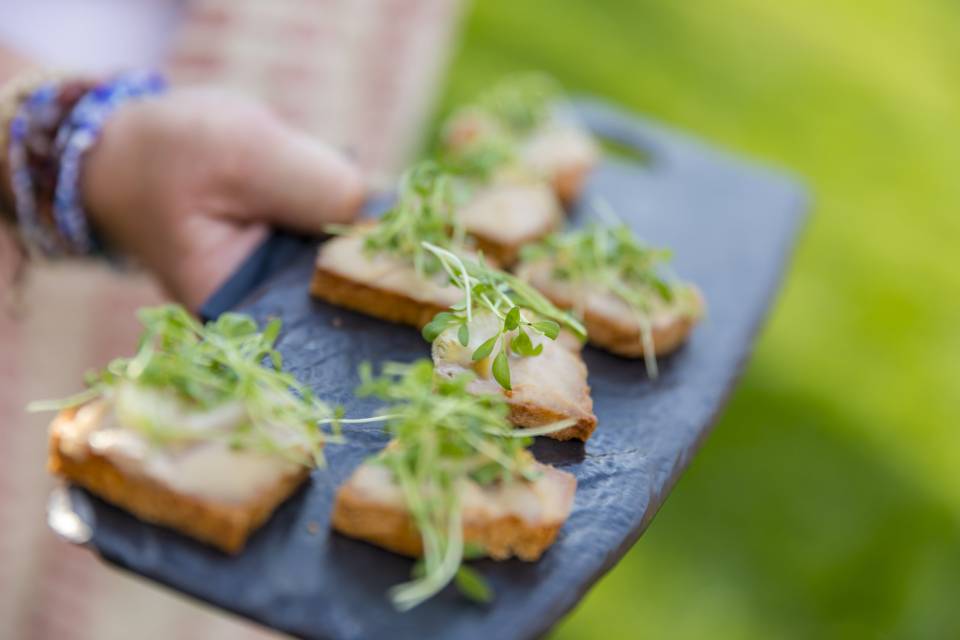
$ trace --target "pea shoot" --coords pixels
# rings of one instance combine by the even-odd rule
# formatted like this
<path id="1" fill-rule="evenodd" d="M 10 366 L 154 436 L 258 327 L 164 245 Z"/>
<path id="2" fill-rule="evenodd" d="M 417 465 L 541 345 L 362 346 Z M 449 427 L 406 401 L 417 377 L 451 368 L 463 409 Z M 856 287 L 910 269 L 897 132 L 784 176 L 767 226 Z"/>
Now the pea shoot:
<path id="1" fill-rule="evenodd" d="M 473 114 L 475 126 L 479 129 L 466 144 L 447 150 L 443 157 L 444 166 L 454 174 L 483 183 L 488 182 L 498 169 L 516 163 L 520 146 L 526 138 L 551 119 L 555 102 L 563 95 L 558 83 L 551 77 L 541 73 L 524 73 L 507 77 L 479 96 L 474 103 L 465 107 L 462 112 Z"/>
<path id="2" fill-rule="evenodd" d="M 441 268 L 437 259 L 421 246 L 424 241 L 447 248 L 455 248 L 464 246 L 465 232 L 454 211 L 453 193 L 449 175 L 437 162 L 427 160 L 419 163 L 407 171 L 401 179 L 396 202 L 364 237 L 365 249 L 371 252 L 383 252 L 397 255 L 412 261 L 420 276 L 436 274 Z"/>
<path id="3" fill-rule="evenodd" d="M 567 327 L 579 340 L 585 340 L 586 332 L 583 326 L 569 314 L 558 309 L 541 294 L 528 284 L 508 273 L 488 266 L 481 261 L 467 259 L 424 241 L 423 246 L 437 258 L 453 284 L 464 292 L 464 301 L 449 311 L 439 313 L 421 330 L 425 339 L 432 344 L 443 332 L 457 326 L 457 339 L 464 348 L 470 343 L 470 324 L 476 311 L 493 315 L 500 321 L 500 329 L 473 351 L 471 358 L 475 361 L 487 359 L 496 351 L 492 364 L 492 375 L 504 389 L 511 390 L 509 359 L 511 353 L 521 357 L 534 357 L 542 352 L 543 344 L 534 344 L 529 332 L 538 333 L 551 340 L 556 340 L 562 327 Z"/>
<path id="4" fill-rule="evenodd" d="M 236 313 L 225 313 L 215 321 L 203 325 L 178 304 L 142 308 L 137 314 L 145 329 L 134 357 L 114 359 L 104 370 L 87 375 L 87 390 L 63 400 L 30 404 L 29 410 L 59 410 L 78 406 L 102 397 L 112 398 L 130 419 L 124 424 L 140 431 L 157 445 L 184 439 L 228 437 L 231 446 L 282 455 L 305 465 L 323 464 L 322 447 L 325 440 L 338 439 L 337 414 L 290 374 L 282 371 L 282 356 L 274 347 L 281 327 L 280 319 L 272 319 L 261 333 L 252 317 Z M 212 411 L 234 402 L 242 407 L 242 423 L 228 433 L 182 429 L 182 425 L 166 423 L 151 411 L 143 394 L 137 394 L 136 389 L 164 393 L 187 410 Z M 318 422 L 333 423 L 333 433 L 326 436 L 317 426 Z M 278 429 L 296 431 L 294 438 L 279 438 Z"/>
<path id="5" fill-rule="evenodd" d="M 527 72 L 506 77 L 479 97 L 477 101 L 478 108 L 492 117 L 513 136 L 521 136 L 528 135 L 548 121 L 551 116 L 554 104 L 562 95 L 562 90 L 558 82 L 548 75 L 536 72 Z"/>
<path id="6" fill-rule="evenodd" d="M 582 229 L 551 235 L 538 244 L 525 247 L 521 254 L 523 262 L 549 260 L 552 279 L 577 284 L 582 291 L 599 290 L 611 293 L 625 302 L 635 313 L 644 343 L 644 355 L 648 373 L 654 378 L 657 374 L 650 316 L 660 306 L 675 302 L 679 293 L 678 285 L 663 276 L 661 270 L 671 257 L 669 250 L 650 247 L 641 242 L 626 224 L 618 222 L 609 225 L 592 224 Z"/>
<path id="7" fill-rule="evenodd" d="M 427 600 L 452 582 L 469 598 L 483 602 L 491 599 L 493 592 L 481 576 L 463 564 L 463 560 L 484 555 L 484 550 L 463 540 L 462 490 L 469 481 L 484 486 L 535 480 L 537 476 L 534 459 L 526 450 L 532 442 L 531 436 L 569 427 L 569 420 L 531 430 L 516 430 L 507 420 L 508 408 L 500 395 L 473 395 L 466 389 L 472 376 L 465 374 L 451 379 L 436 377 L 428 359 L 409 364 L 389 363 L 383 365 L 381 376 L 375 377 L 368 362 L 360 367 L 361 382 L 357 395 L 385 400 L 385 429 L 394 439 L 371 460 L 386 467 L 401 490 L 408 509 L 422 539 L 423 557 L 415 567 L 412 580 L 391 588 L 389 596 L 398 610 L 408 610 Z"/>

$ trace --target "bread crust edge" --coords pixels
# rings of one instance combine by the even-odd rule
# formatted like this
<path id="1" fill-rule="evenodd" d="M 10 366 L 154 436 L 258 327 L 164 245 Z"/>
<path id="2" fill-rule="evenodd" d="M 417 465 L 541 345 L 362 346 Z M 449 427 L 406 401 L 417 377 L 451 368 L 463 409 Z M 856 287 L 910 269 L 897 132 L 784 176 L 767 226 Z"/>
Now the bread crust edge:
<path id="1" fill-rule="evenodd" d="M 106 501 L 127 511 L 141 520 L 177 531 L 232 555 L 241 551 L 250 535 L 268 519 L 276 508 L 296 491 L 309 475 L 309 469 L 305 468 L 282 478 L 251 501 L 241 504 L 230 504 L 212 501 L 177 492 L 151 479 L 126 473 L 107 458 L 89 450 L 81 460 L 71 457 L 61 452 L 59 435 L 51 430 L 47 465 L 48 471 L 86 489 Z M 70 418 L 70 412 L 63 412 L 57 419 Z"/>
<path id="2" fill-rule="evenodd" d="M 565 419 L 574 418 L 576 423 L 566 428 L 543 435 L 545 437 L 560 441 L 565 441 L 574 439 L 586 442 L 595 430 L 597 425 L 597 418 L 592 411 L 592 400 L 588 389 L 585 397 L 590 406 L 572 416 L 568 413 L 563 413 L 550 410 L 543 406 L 530 403 L 511 402 L 508 398 L 509 415 L 508 420 L 517 427 L 530 428 L 542 426 Z"/>
<path id="3" fill-rule="evenodd" d="M 429 323 L 437 313 L 447 310 L 447 308 L 436 304 L 414 300 L 408 296 L 358 282 L 333 271 L 317 265 L 310 284 L 310 292 L 312 296 L 323 301 L 384 320 L 412 326 L 419 329 Z"/>
<path id="4" fill-rule="evenodd" d="M 597 163 L 591 162 L 589 163 L 577 163 L 564 166 L 555 171 L 551 179 L 551 185 L 559 200 L 567 210 L 571 209 L 579 198 L 583 190 L 588 175 Z"/>
<path id="5" fill-rule="evenodd" d="M 420 534 L 408 512 L 401 508 L 369 500 L 350 486 L 349 481 L 338 489 L 331 519 L 332 527 L 341 534 L 370 543 L 395 553 L 410 557 L 420 557 L 423 551 Z M 514 515 L 509 515 L 483 522 L 469 521 L 464 523 L 464 542 L 481 546 L 492 559 L 503 560 L 515 556 L 526 561 L 537 561 L 554 542 L 564 521 L 532 524 Z"/>
<path id="6" fill-rule="evenodd" d="M 646 355 L 640 327 L 627 327 L 611 320 L 602 314 L 593 313 L 589 309 L 584 312 L 584 322 L 589 338 L 589 342 L 614 354 L 629 358 L 640 358 Z M 688 339 L 699 319 L 696 313 L 675 313 L 669 322 L 653 325 L 651 338 L 654 346 L 654 355 L 658 357 L 668 355 L 681 347 Z M 694 288 L 699 310 L 703 308 L 703 299 L 699 289 Z"/>
<path id="7" fill-rule="evenodd" d="M 641 358 L 646 354 L 639 325 L 626 326 L 588 308 L 584 312 L 583 322 L 588 334 L 588 343 L 619 356 L 629 358 Z M 652 338 L 654 347 L 654 355 L 658 357 L 668 355 L 681 347 L 688 339 L 699 320 L 705 306 L 703 295 L 699 288 L 691 284 L 692 294 L 696 301 L 696 309 L 689 313 L 675 312 L 669 322 L 652 325 Z M 534 286 L 557 307 L 569 310 L 575 306 L 570 299 L 537 286 L 526 269 L 526 265 L 522 265 L 517 275 Z"/>

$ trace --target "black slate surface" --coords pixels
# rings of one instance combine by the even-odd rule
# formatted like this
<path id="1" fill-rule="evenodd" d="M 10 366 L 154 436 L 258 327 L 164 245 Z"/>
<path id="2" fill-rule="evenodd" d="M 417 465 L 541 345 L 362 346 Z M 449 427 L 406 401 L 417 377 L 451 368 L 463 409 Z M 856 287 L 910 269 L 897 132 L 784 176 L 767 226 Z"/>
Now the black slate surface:
<path id="1" fill-rule="evenodd" d="M 678 133 L 595 102 L 578 103 L 583 120 L 597 133 L 645 151 L 650 161 L 645 166 L 608 160 L 590 177 L 586 198 L 602 196 L 644 239 L 674 248 L 676 273 L 700 283 L 708 304 L 708 315 L 685 348 L 661 362 L 661 378 L 648 381 L 642 361 L 625 360 L 589 348 L 585 351 L 599 426 L 588 444 L 537 442 L 537 457 L 575 473 L 579 483 L 574 509 L 555 546 L 537 563 L 481 561 L 475 564 L 497 591 L 497 601 L 486 607 L 471 605 L 451 590 L 407 614 L 395 613 L 385 596 L 387 588 L 408 578 L 411 562 L 381 550 L 328 532 L 333 490 L 363 458 L 385 443 L 376 429 L 354 430 L 351 444 L 328 449 L 329 469 L 315 471 L 308 485 L 276 512 L 239 557 L 230 558 L 171 532 L 147 525 L 75 488 L 74 507 L 94 526 L 91 547 L 108 561 L 230 611 L 296 635 L 323 638 L 531 638 L 546 631 L 583 596 L 586 590 L 625 553 L 647 526 L 710 427 L 741 370 L 780 281 L 807 204 L 804 189 L 792 178 L 723 153 Z M 360 361 L 409 360 L 428 356 L 428 346 L 415 330 L 385 323 L 308 299 L 307 291 L 315 243 L 282 237 L 274 238 L 206 308 L 212 315 L 247 294 L 254 283 L 266 277 L 268 285 L 238 306 L 261 319 L 278 314 L 286 322 L 279 345 L 288 368 L 330 402 L 344 404 L 351 416 L 369 415 L 376 406 L 352 398 Z"/>

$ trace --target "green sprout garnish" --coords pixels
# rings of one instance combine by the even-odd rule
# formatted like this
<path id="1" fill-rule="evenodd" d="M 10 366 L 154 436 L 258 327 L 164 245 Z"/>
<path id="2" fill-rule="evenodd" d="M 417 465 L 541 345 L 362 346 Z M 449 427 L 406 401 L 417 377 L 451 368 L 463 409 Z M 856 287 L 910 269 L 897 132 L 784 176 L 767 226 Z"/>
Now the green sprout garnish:
<path id="1" fill-rule="evenodd" d="M 463 560 L 482 556 L 484 551 L 463 541 L 461 493 L 466 482 L 488 486 L 537 479 L 536 463 L 525 449 L 533 442 L 531 436 L 565 428 L 570 420 L 532 430 L 516 430 L 507 420 L 508 408 L 500 395 L 475 395 L 466 390 L 472 375 L 466 374 L 451 379 L 435 376 L 432 365 L 427 359 L 410 364 L 386 363 L 380 377 L 374 377 L 369 362 L 360 367 L 361 382 L 357 396 L 370 396 L 385 401 L 385 429 L 394 440 L 372 459 L 388 468 L 402 492 L 408 509 L 422 539 L 423 557 L 414 569 L 412 580 L 391 588 L 390 597 L 398 610 L 409 610 L 433 596 L 453 581 L 467 597 L 484 603 L 492 598 L 491 589 L 480 575 L 463 564 Z"/>
<path id="2" fill-rule="evenodd" d="M 448 151 L 443 154 L 443 165 L 451 174 L 464 179 L 484 183 L 488 183 L 497 170 L 502 167 L 515 163 L 517 156 L 516 142 L 508 136 L 498 132 L 491 132 L 472 141 L 462 148 L 455 151 Z"/>
<path id="3" fill-rule="evenodd" d="M 444 156 L 445 166 L 454 174 L 483 182 L 487 182 L 496 170 L 517 160 L 518 148 L 525 138 L 549 121 L 555 103 L 563 95 L 560 85 L 551 77 L 541 73 L 531 72 L 507 77 L 479 96 L 474 103 L 465 108 L 489 120 L 491 127 L 459 149 L 447 151 Z"/>
<path id="4" fill-rule="evenodd" d="M 546 259 L 550 261 L 552 278 L 573 283 L 590 289 L 610 292 L 624 301 L 635 312 L 644 344 L 644 355 L 648 373 L 654 378 L 657 374 L 656 358 L 654 352 L 650 314 L 660 305 L 673 302 L 677 295 L 677 285 L 661 276 L 660 268 L 672 257 L 669 250 L 649 247 L 641 242 L 626 224 L 620 222 L 610 225 L 591 224 L 583 229 L 550 235 L 538 244 L 524 247 L 521 254 L 523 261 L 530 262 Z"/>
<path id="5" fill-rule="evenodd" d="M 396 203 L 365 236 L 365 249 L 372 252 L 386 252 L 411 260 L 420 276 L 438 273 L 441 267 L 437 259 L 422 247 L 423 240 L 447 248 L 463 247 L 465 232 L 454 211 L 453 194 L 449 175 L 434 161 L 423 161 L 410 168 L 401 179 Z"/>
<path id="6" fill-rule="evenodd" d="M 102 371 L 87 375 L 87 391 L 62 400 L 32 403 L 27 409 L 34 411 L 55 410 L 75 407 L 101 397 L 113 397 L 126 411 L 125 425 L 140 431 L 153 442 L 160 445 L 183 439 L 228 438 L 231 446 L 285 456 L 305 465 L 323 463 L 322 450 L 323 442 L 339 436 L 336 415 L 305 386 L 283 370 L 281 354 L 274 348 L 281 326 L 280 319 L 272 319 L 261 333 L 252 317 L 236 313 L 225 313 L 215 321 L 203 325 L 178 304 L 142 308 L 137 315 L 145 328 L 135 357 L 115 359 Z M 148 411 L 146 406 L 137 407 L 137 397 L 129 393 L 130 389 L 154 390 L 171 395 L 189 410 L 211 411 L 230 403 L 239 403 L 243 408 L 244 422 L 227 434 L 184 429 L 181 425 L 163 423 Z M 279 441 L 276 429 L 297 430 L 296 442 Z M 334 424 L 334 434 L 326 437 L 316 424 L 321 421 Z"/>
<path id="7" fill-rule="evenodd" d="M 534 345 L 528 332 L 533 331 L 553 341 L 557 338 L 562 326 L 568 328 L 581 340 L 586 339 L 586 331 L 580 323 L 567 313 L 560 310 L 534 288 L 511 274 L 488 266 L 482 262 L 463 258 L 443 248 L 424 242 L 423 246 L 437 258 L 453 284 L 464 292 L 464 301 L 449 311 L 439 313 L 422 330 L 423 337 L 431 343 L 447 329 L 458 326 L 457 335 L 460 344 L 466 347 L 470 342 L 469 325 L 476 309 L 492 314 L 500 320 L 500 330 L 480 345 L 471 355 L 474 361 L 486 360 L 496 350 L 492 366 L 493 377 L 504 389 L 511 390 L 509 359 L 510 352 L 522 357 L 538 356 L 542 351 L 543 344 Z M 527 318 L 522 311 L 529 311 Z"/>
<path id="8" fill-rule="evenodd" d="M 536 71 L 508 76 L 479 97 L 476 104 L 480 109 L 494 117 L 509 133 L 515 136 L 527 135 L 545 123 L 550 117 L 553 106 L 562 95 L 562 89 L 556 80 L 548 75 Z"/>

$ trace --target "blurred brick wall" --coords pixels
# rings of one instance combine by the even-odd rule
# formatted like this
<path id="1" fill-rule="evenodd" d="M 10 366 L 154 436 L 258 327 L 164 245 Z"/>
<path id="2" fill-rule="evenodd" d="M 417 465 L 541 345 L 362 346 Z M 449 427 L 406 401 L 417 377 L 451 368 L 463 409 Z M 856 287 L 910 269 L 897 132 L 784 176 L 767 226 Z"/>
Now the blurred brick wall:
<path id="1" fill-rule="evenodd" d="M 177 82 L 214 84 L 261 96 L 291 123 L 350 152 L 364 168 L 381 177 L 397 172 L 417 146 L 461 8 L 457 0 L 227 0 L 193 0 L 187 11 L 187 22 L 176 38 L 170 73 Z"/>

